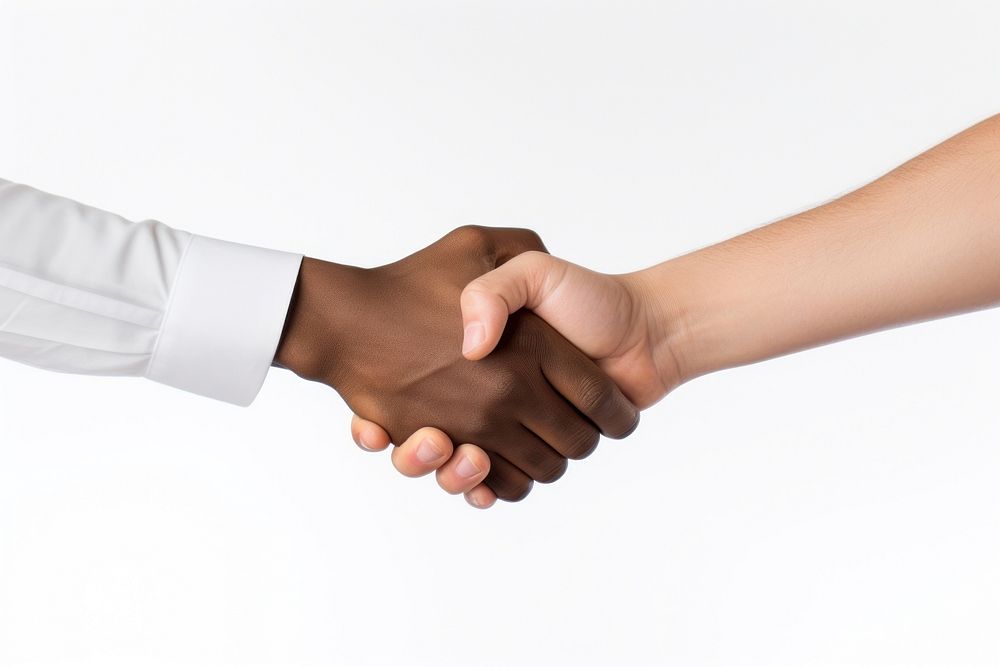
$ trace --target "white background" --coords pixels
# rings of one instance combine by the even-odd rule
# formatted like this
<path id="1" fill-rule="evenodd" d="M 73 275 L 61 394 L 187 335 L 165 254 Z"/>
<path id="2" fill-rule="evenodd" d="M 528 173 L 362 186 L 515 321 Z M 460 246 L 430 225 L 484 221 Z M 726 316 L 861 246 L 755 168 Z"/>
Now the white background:
<path id="1" fill-rule="evenodd" d="M 1000 663 L 1000 415 L 1000 312 L 987 312 L 860 339 L 695 381 L 648 411 L 634 438 L 606 444 L 553 487 L 537 487 L 527 501 L 480 513 L 438 490 L 432 479 L 407 480 L 393 472 L 387 456 L 362 454 L 349 440 L 347 411 L 333 391 L 275 370 L 252 408 L 239 409 L 140 380 L 62 376 L 0 362 L 0 665 L 263 665 L 376 664 L 475 665 L 967 665 Z M 464 223 L 534 226 L 555 253 L 606 272 L 635 269 L 724 238 L 851 189 L 1000 108 L 1000 6 L 993 2 L 314 2 L 52 2 L 0 0 L 0 175 L 139 219 L 150 217 L 203 234 L 368 266 L 397 259 Z"/>

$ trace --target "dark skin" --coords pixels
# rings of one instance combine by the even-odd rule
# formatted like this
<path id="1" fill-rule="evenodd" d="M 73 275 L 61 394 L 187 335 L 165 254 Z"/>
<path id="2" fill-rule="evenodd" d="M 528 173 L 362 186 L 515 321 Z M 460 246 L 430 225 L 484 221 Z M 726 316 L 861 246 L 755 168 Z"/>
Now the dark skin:
<path id="1" fill-rule="evenodd" d="M 601 434 L 622 438 L 636 427 L 639 413 L 611 380 L 584 355 L 541 319 L 527 311 L 513 316 L 495 353 L 476 363 L 462 357 L 462 318 L 459 298 L 466 283 L 525 251 L 545 249 L 538 237 L 529 230 L 462 227 L 404 260 L 368 270 L 309 258 L 304 259 L 275 362 L 310 380 L 322 382 L 334 388 L 356 414 L 383 425 L 396 445 L 428 423 L 440 428 L 455 442 L 474 442 L 488 452 L 491 472 L 484 482 L 502 499 L 516 502 L 527 495 L 534 481 L 546 483 L 557 480 L 566 470 L 567 460 L 583 458 L 594 450 Z"/>

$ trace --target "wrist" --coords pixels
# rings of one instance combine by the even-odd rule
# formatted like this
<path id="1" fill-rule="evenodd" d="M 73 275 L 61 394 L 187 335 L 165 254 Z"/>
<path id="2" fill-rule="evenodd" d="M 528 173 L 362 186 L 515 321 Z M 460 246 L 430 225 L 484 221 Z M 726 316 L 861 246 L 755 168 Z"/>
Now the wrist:
<path id="1" fill-rule="evenodd" d="M 794 268 L 801 260 L 789 252 L 766 252 L 760 240 L 746 235 L 671 260 L 649 270 L 649 282 L 660 287 L 661 293 L 652 299 L 660 358 L 675 358 L 681 383 L 714 372 L 757 362 L 807 347 L 802 321 L 810 316 L 810 307 L 796 307 L 789 291 L 803 280 Z"/>
<path id="2" fill-rule="evenodd" d="M 670 261 L 663 264 L 623 276 L 626 286 L 637 309 L 634 327 L 640 331 L 660 382 L 667 393 L 696 376 L 692 370 L 694 347 L 690 334 L 688 306 L 683 299 L 684 282 L 674 269 Z"/>
<path id="3" fill-rule="evenodd" d="M 322 381 L 335 386 L 336 370 L 342 365 L 345 345 L 351 322 L 358 314 L 364 300 L 358 297 L 366 270 L 307 257 L 303 259 L 274 360 L 274 365 L 288 369 L 305 379 Z"/>
<path id="4" fill-rule="evenodd" d="M 738 347 L 738 339 L 733 337 L 734 326 L 732 299 L 739 299 L 724 269 L 703 255 L 702 251 L 679 257 L 627 276 L 637 303 L 641 304 L 641 316 L 653 362 L 663 384 L 669 391 L 697 377 L 735 365 L 727 354 Z"/>

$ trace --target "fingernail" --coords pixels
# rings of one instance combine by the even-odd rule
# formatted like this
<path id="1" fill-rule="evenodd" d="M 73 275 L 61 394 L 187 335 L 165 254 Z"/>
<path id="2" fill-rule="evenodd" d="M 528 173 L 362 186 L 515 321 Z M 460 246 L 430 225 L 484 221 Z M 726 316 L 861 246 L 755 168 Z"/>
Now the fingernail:
<path id="1" fill-rule="evenodd" d="M 485 509 L 489 506 L 484 503 L 477 497 L 471 497 L 467 496 L 467 499 L 470 504 L 476 508 L 481 509 Z"/>
<path id="2" fill-rule="evenodd" d="M 424 464 L 429 464 L 441 458 L 444 453 L 433 440 L 426 438 L 417 447 L 416 456 L 419 461 Z"/>
<path id="3" fill-rule="evenodd" d="M 375 449 L 363 434 L 358 437 L 359 442 L 358 444 L 364 449 L 368 451 L 375 451 Z"/>
<path id="4" fill-rule="evenodd" d="M 472 462 L 470 458 L 463 456 L 455 468 L 457 476 L 464 478 L 471 478 L 477 475 L 481 472 L 481 469 Z"/>
<path id="5" fill-rule="evenodd" d="M 481 346 L 485 340 L 485 330 L 484 325 L 480 322 L 476 321 L 469 324 L 464 331 L 463 354 L 467 354 Z"/>

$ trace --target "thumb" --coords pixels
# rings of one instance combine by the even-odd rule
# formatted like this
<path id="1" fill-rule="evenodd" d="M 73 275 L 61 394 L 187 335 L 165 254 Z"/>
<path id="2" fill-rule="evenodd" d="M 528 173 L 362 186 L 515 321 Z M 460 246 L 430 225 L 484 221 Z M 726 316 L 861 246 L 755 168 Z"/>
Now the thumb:
<path id="1" fill-rule="evenodd" d="M 461 301 L 464 328 L 463 355 L 470 360 L 479 360 L 486 356 L 495 348 L 501 337 L 509 315 L 522 308 L 535 308 L 544 300 L 565 269 L 565 262 L 543 252 L 529 251 L 516 256 L 499 267 L 469 283 L 462 292 Z"/>

